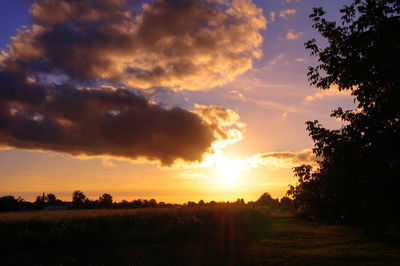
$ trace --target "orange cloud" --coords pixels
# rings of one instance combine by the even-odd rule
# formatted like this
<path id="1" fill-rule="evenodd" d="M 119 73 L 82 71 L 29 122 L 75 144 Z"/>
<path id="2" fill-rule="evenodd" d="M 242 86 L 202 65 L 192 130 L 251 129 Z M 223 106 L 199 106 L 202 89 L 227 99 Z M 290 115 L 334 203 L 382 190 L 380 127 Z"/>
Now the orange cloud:
<path id="1" fill-rule="evenodd" d="M 297 13 L 296 9 L 288 9 L 286 10 L 282 10 L 279 12 L 279 16 L 283 18 L 284 19 L 289 19 L 289 16 L 295 15 Z"/>
<path id="2" fill-rule="evenodd" d="M 325 98 L 332 97 L 346 97 L 351 95 L 351 91 L 349 90 L 342 90 L 340 91 L 337 86 L 338 85 L 336 85 L 326 90 L 320 90 L 316 91 L 313 95 L 309 95 L 304 98 L 305 102 L 311 102 Z"/>
<path id="3" fill-rule="evenodd" d="M 106 167 L 117 167 L 117 165 L 111 161 L 107 159 L 102 159 L 102 165 Z"/>
<path id="4" fill-rule="evenodd" d="M 286 38 L 289 40 L 293 40 L 298 39 L 301 35 L 303 33 L 296 33 L 294 29 L 289 29 L 287 33 Z"/>
<path id="5" fill-rule="evenodd" d="M 204 174 L 200 173 L 198 173 L 188 170 L 180 172 L 173 176 L 173 178 L 180 179 L 205 179 L 209 178 Z"/>
<path id="6" fill-rule="evenodd" d="M 230 94 L 235 96 L 241 100 L 242 102 L 246 102 L 247 101 L 245 96 L 238 90 L 234 89 L 235 90 L 230 90 L 229 93 Z"/>
<path id="7" fill-rule="evenodd" d="M 277 12 L 273 11 L 269 13 L 271 14 L 269 16 L 271 21 L 275 21 L 276 17 L 276 13 Z"/>
<path id="8" fill-rule="evenodd" d="M 243 136 L 242 132 L 245 128 L 245 124 L 240 121 L 240 117 L 235 111 L 219 106 L 207 106 L 196 104 L 196 109 L 195 113 L 199 115 L 202 119 L 208 123 L 213 130 L 216 140 L 212 146 L 216 149 L 220 149 L 226 146 L 226 145 L 235 143 L 242 140 Z"/>
<path id="9" fill-rule="evenodd" d="M 258 154 L 252 156 L 245 159 L 247 165 L 252 168 L 256 168 L 260 166 L 263 166 L 271 168 L 289 168 L 302 163 L 316 165 L 315 156 L 310 148 L 305 150 L 298 152 L 270 152 Z"/>
<path id="10" fill-rule="evenodd" d="M 206 89 L 221 85 L 252 68 L 253 60 L 261 57 L 262 36 L 259 31 L 266 28 L 266 20 L 261 9 L 256 7 L 251 0 L 234 0 L 230 1 L 210 0 L 179 1 L 161 0 L 143 4 L 141 10 L 131 10 L 126 0 L 84 0 L 78 1 L 56 0 L 44 0 L 33 3 L 30 10 L 34 23 L 31 27 L 20 30 L 9 46 L 9 52 L 2 61 L 2 67 L 24 68 L 28 71 L 38 73 L 63 73 L 76 80 L 101 79 L 123 82 L 129 86 L 141 89 L 164 86 L 179 90 L 187 89 L 192 90 Z"/>

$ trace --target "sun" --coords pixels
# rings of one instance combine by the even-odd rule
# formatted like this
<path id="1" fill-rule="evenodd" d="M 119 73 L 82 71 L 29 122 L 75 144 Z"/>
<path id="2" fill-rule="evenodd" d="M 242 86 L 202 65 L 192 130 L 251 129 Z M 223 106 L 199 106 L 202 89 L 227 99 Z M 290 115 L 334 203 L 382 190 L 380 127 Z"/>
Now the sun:
<path id="1" fill-rule="evenodd" d="M 229 186 L 230 187 L 236 185 L 240 174 L 241 168 L 239 163 L 233 160 L 231 160 L 225 157 L 223 157 L 218 160 L 218 170 L 221 181 L 225 186 Z"/>

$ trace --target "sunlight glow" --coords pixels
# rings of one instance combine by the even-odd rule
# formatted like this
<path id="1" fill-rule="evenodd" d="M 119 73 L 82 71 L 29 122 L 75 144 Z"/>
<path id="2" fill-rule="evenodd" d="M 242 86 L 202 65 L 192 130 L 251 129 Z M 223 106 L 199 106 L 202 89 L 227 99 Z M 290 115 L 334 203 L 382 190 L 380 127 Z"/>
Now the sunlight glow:
<path id="1" fill-rule="evenodd" d="M 219 161 L 218 159 L 218 163 L 219 177 L 221 178 L 221 182 L 226 186 L 233 186 L 237 185 L 238 178 L 240 174 L 241 169 L 241 165 L 238 161 L 231 160 L 225 157 L 220 157 Z"/>

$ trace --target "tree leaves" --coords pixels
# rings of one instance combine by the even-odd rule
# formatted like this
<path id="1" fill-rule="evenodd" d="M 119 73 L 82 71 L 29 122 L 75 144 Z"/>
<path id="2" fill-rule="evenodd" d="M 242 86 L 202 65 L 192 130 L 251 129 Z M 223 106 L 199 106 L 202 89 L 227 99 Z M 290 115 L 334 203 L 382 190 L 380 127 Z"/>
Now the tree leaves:
<path id="1" fill-rule="evenodd" d="M 307 129 L 314 142 L 313 152 L 317 155 L 318 168 L 314 172 L 310 166 L 304 165 L 294 168 L 294 173 L 300 183 L 296 187 L 292 186 L 288 192 L 294 199 L 299 211 L 312 219 L 365 225 L 377 227 L 392 224 L 400 218 L 400 203 L 396 190 L 400 183 L 397 176 L 400 171 L 400 43 L 400 0 L 371 0 L 367 1 L 355 0 L 352 4 L 341 9 L 342 16 L 340 26 L 334 21 L 328 21 L 324 18 L 325 12 L 322 8 L 314 8 L 310 17 L 314 23 L 313 27 L 329 42 L 326 47 L 320 48 L 315 39 L 306 42 L 305 47 L 309 50 L 311 55 L 318 58 L 319 65 L 310 68 L 307 75 L 311 85 L 321 89 L 328 89 L 333 85 L 337 85 L 339 90 L 351 90 L 359 105 L 356 110 L 344 110 L 340 107 L 332 112 L 331 116 L 346 123 L 339 129 L 331 130 L 323 127 L 317 120 L 306 122 Z"/>

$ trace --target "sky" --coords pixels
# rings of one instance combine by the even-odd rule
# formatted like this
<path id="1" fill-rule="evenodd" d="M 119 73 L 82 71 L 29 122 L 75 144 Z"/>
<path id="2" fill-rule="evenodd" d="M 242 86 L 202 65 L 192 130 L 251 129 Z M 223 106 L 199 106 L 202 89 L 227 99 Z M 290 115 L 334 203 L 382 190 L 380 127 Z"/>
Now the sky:
<path id="1" fill-rule="evenodd" d="M 200 200 L 233 201 L 239 198 L 254 202 L 264 191 L 280 198 L 285 195 L 289 184 L 295 184 L 292 168 L 302 163 L 315 164 L 312 152 L 313 143 L 306 130 L 305 121 L 318 120 L 327 128 L 338 128 L 342 123 L 330 117 L 330 112 L 340 106 L 346 109 L 355 109 L 355 104 L 351 95 L 333 88 L 323 91 L 313 88 L 307 80 L 307 67 L 318 63 L 304 48 L 304 43 L 314 37 L 322 47 L 324 41 L 315 30 L 309 17 L 313 7 L 323 6 L 330 20 L 340 19 L 339 9 L 350 1 L 274 0 L 200 0 L 190 1 L 168 0 L 144 1 L 109 0 L 44 0 L 40 1 L 0 1 L 0 195 L 13 195 L 32 200 L 41 193 L 52 193 L 64 200 L 70 200 L 73 190 L 80 189 L 93 200 L 106 191 L 116 200 L 151 199 L 180 203 Z"/>

